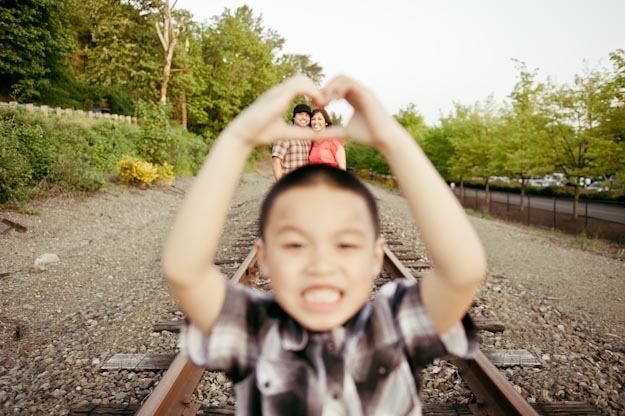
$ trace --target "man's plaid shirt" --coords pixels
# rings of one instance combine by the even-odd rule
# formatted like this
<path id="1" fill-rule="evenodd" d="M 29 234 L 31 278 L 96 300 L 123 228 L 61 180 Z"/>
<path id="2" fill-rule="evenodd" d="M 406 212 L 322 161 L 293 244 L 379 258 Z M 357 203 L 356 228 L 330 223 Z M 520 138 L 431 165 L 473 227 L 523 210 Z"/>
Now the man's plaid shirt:
<path id="1" fill-rule="evenodd" d="M 437 335 L 433 325 L 422 304 L 419 285 L 398 281 L 383 285 L 372 304 L 366 303 L 358 314 L 343 326 L 330 332 L 318 333 L 307 331 L 286 314 L 269 294 L 229 283 L 222 311 L 209 336 L 189 323 L 181 333 L 181 348 L 195 364 L 214 370 L 224 370 L 235 383 L 237 415 L 421 415 L 420 370 L 435 358 L 448 352 L 467 358 L 477 349 L 475 330 L 468 315 L 441 339 Z"/>
<path id="2" fill-rule="evenodd" d="M 312 144 L 310 141 L 304 140 L 279 140 L 274 143 L 272 150 L 272 157 L 277 157 L 281 159 L 281 164 L 283 169 L 283 173 L 285 174 L 297 168 L 308 164 L 310 151 Z"/>

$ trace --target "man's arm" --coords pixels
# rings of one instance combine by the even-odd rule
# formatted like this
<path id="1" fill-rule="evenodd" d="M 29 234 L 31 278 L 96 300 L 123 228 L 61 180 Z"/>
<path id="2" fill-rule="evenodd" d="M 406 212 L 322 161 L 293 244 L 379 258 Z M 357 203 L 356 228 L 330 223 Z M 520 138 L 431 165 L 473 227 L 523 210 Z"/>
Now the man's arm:
<path id="1" fill-rule="evenodd" d="M 275 179 L 278 180 L 283 176 L 282 159 L 276 156 L 272 156 L 272 168 Z"/>

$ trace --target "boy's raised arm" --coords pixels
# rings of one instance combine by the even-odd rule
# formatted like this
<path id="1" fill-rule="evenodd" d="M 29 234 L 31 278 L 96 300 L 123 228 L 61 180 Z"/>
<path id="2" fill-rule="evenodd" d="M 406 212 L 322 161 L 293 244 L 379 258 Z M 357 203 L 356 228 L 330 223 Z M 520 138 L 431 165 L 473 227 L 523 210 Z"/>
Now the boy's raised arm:
<path id="1" fill-rule="evenodd" d="M 388 114 L 371 92 L 356 82 L 346 77 L 337 77 L 324 88 L 326 95 L 335 98 L 345 98 L 354 108 L 354 115 L 345 128 L 325 129 L 334 131 L 336 135 L 353 139 L 376 148 L 384 155 L 397 178 L 433 264 L 433 272 L 424 278 L 422 286 L 423 301 L 440 334 L 444 333 L 466 313 L 486 272 L 486 260 L 482 245 L 462 208 L 447 185 L 416 142 L 396 120 Z"/>
<path id="2" fill-rule="evenodd" d="M 163 257 L 163 272 L 182 309 L 196 325 L 205 331 L 210 330 L 220 311 L 225 297 L 225 282 L 214 262 L 214 258 L 230 204 L 249 153 L 255 146 L 270 143 L 279 138 L 313 138 L 314 132 L 287 125 L 282 119 L 282 115 L 294 98 L 304 94 L 318 101 L 322 98 L 311 81 L 303 77 L 294 77 L 266 92 L 236 118 L 219 136 L 186 196 L 164 248 Z"/>

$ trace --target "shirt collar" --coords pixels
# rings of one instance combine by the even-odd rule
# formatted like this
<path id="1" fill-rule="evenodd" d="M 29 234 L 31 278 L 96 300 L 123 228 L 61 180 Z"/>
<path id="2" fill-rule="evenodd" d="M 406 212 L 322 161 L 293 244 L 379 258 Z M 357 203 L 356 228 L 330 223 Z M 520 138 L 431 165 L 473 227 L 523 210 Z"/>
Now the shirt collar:
<path id="1" fill-rule="evenodd" d="M 310 337 L 309 331 L 304 328 L 291 317 L 286 316 L 286 319 L 280 320 L 280 339 L 281 345 L 284 350 L 295 352 L 304 350 L 308 345 Z M 371 306 L 367 301 L 356 315 L 349 320 L 340 328 L 324 333 L 327 336 L 332 336 L 340 349 L 346 340 L 352 339 L 364 330 L 364 326 L 371 313 Z"/>

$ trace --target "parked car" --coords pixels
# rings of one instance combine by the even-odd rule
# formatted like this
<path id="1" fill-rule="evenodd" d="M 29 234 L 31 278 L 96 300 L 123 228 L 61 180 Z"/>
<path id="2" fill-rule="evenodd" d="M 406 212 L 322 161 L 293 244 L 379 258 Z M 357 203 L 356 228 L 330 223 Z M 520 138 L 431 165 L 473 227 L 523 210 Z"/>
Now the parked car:
<path id="1" fill-rule="evenodd" d="M 539 187 L 544 187 L 549 186 L 549 183 L 542 179 L 530 179 L 529 184 L 530 186 Z"/>
<path id="2" fill-rule="evenodd" d="M 603 186 L 598 182 L 593 182 L 585 188 L 587 190 L 599 192 L 603 192 L 608 190 L 608 188 Z"/>

